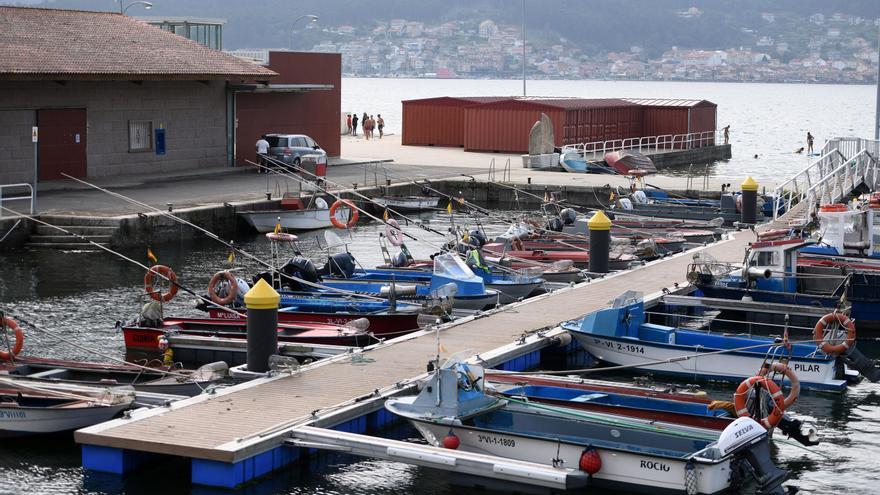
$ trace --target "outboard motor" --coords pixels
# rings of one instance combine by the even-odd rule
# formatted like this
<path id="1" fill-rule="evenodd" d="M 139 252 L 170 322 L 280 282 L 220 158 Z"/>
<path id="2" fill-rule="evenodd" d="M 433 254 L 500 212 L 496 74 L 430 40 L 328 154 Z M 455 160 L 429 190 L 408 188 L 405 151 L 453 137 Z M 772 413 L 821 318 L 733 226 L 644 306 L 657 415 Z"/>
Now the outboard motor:
<path id="1" fill-rule="evenodd" d="M 347 252 L 342 252 L 330 256 L 326 264 L 320 271 L 320 275 L 329 275 L 344 278 L 350 278 L 354 273 L 356 266 L 354 256 Z"/>
<path id="2" fill-rule="evenodd" d="M 399 268 L 408 266 L 409 260 L 406 254 L 402 250 L 398 250 L 395 254 L 391 259 L 391 263 L 393 267 Z"/>
<path id="3" fill-rule="evenodd" d="M 751 417 L 740 417 L 734 421 L 723 430 L 716 443 L 716 447 L 723 456 L 729 455 L 745 460 L 752 469 L 752 475 L 759 486 L 759 493 L 781 495 L 785 493 L 781 485 L 788 476 L 788 471 L 777 468 L 772 460 L 770 455 L 768 431 Z"/>
<path id="4" fill-rule="evenodd" d="M 546 222 L 545 228 L 546 230 L 556 232 L 563 232 L 563 221 L 558 217 L 553 217 Z"/>
<path id="5" fill-rule="evenodd" d="M 482 248 L 487 242 L 487 240 L 484 234 L 480 230 L 474 229 L 469 232 L 470 243 L 478 248 Z"/>
<path id="6" fill-rule="evenodd" d="M 271 286 L 276 289 L 281 289 L 277 285 L 273 284 L 273 279 L 271 271 L 264 271 L 257 274 L 252 277 L 252 283 L 255 285 L 259 280 L 263 280 Z"/>
<path id="7" fill-rule="evenodd" d="M 286 264 L 281 267 L 280 272 L 288 277 L 282 277 L 281 286 L 286 286 L 291 290 L 295 291 L 304 290 L 308 290 L 308 287 L 289 277 L 295 277 L 313 283 L 318 283 L 320 280 L 318 273 L 310 259 L 298 256 L 289 260 Z"/>
<path id="8" fill-rule="evenodd" d="M 577 214 L 575 210 L 571 208 L 565 208 L 559 212 L 559 217 L 563 224 L 567 226 L 574 224 L 577 218 Z"/>
<path id="9" fill-rule="evenodd" d="M 877 368 L 874 361 L 864 355 L 856 348 L 852 348 L 840 356 L 845 363 L 852 369 L 856 370 L 863 376 L 870 381 L 875 383 L 880 381 L 880 369 Z"/>

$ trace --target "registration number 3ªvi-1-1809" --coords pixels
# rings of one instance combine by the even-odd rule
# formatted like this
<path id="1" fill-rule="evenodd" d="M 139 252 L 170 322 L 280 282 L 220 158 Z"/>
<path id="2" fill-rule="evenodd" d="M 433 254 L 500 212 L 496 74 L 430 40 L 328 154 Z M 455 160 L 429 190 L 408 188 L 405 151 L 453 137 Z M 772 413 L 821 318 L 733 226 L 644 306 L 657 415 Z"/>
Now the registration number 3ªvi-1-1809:
<path id="1" fill-rule="evenodd" d="M 513 439 L 479 434 L 481 435 L 477 435 L 478 442 L 483 443 L 502 446 L 507 447 L 515 447 L 515 440 Z"/>

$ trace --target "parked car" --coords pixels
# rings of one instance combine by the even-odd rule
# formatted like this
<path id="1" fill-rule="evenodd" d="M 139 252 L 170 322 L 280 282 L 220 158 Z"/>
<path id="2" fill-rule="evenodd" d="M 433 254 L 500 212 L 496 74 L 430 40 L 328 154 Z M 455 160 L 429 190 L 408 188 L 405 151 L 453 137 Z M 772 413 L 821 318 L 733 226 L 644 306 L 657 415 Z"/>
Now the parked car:
<path id="1" fill-rule="evenodd" d="M 277 160 L 299 166 L 304 155 L 320 155 L 325 157 L 324 161 L 326 164 L 326 153 L 310 136 L 299 134 L 269 134 L 265 136 L 269 144 L 269 155 Z"/>

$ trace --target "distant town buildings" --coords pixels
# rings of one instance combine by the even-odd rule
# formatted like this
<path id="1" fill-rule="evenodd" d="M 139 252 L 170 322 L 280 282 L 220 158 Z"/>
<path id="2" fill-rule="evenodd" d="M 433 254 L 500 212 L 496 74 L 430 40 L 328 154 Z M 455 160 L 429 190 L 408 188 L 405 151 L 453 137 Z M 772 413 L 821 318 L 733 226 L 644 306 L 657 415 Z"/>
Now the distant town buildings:
<path id="1" fill-rule="evenodd" d="M 878 52 L 875 37 L 880 18 L 870 19 L 838 13 L 828 16 L 818 13 L 802 18 L 797 28 L 782 29 L 783 23 L 792 22 L 770 13 L 762 13 L 758 25 L 741 27 L 740 31 L 753 39 L 750 45 L 707 50 L 670 47 L 659 55 L 649 56 L 644 46 L 635 45 L 625 52 L 589 53 L 563 38 L 548 43 L 546 33 L 527 43 L 526 64 L 530 77 L 542 78 L 636 79 L 844 83 L 872 83 L 877 79 Z M 392 20 L 358 28 L 349 25 L 324 27 L 325 38 L 311 48 L 314 52 L 341 52 L 345 75 L 364 76 L 470 78 L 518 77 L 522 70 L 522 34 L 518 25 L 503 24 L 492 19 L 479 19 L 432 24 L 403 19 Z M 676 12 L 683 22 L 698 22 L 704 12 L 695 6 Z M 241 50 L 243 56 L 253 50 Z"/>

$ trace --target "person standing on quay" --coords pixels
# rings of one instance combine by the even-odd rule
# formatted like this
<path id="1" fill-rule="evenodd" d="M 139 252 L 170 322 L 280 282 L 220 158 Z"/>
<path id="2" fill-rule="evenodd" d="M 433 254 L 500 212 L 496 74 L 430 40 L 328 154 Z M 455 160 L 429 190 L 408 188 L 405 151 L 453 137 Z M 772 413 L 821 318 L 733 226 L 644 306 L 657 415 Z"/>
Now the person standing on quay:
<path id="1" fill-rule="evenodd" d="M 383 137 L 384 133 L 383 131 L 384 127 L 384 120 L 381 115 L 382 114 L 378 114 L 377 124 L 379 133 L 379 137 L 380 139 Z"/>
<path id="2" fill-rule="evenodd" d="M 729 144 L 729 132 L 730 126 L 729 124 L 723 128 L 723 132 L 724 142 L 725 145 Z"/>
<path id="3" fill-rule="evenodd" d="M 807 137 L 807 151 L 808 155 L 812 154 L 813 152 L 813 146 L 814 138 L 810 132 L 808 130 Z"/>
<path id="4" fill-rule="evenodd" d="M 357 136 L 358 118 L 357 114 L 353 115 L 351 119 L 352 127 L 352 136 Z"/>
<path id="5" fill-rule="evenodd" d="M 371 123 L 369 117 L 365 114 L 363 118 L 362 124 L 363 132 L 365 139 L 369 140 L 370 138 L 370 127 Z"/>
<path id="6" fill-rule="evenodd" d="M 266 156 L 268 153 L 270 145 L 263 134 L 256 143 L 256 162 L 261 166 L 257 168 L 257 172 L 259 173 L 264 171 L 262 167 L 266 166 L 267 162 Z"/>
<path id="7" fill-rule="evenodd" d="M 374 133 L 376 125 L 376 121 L 373 115 L 370 115 L 369 119 L 370 121 L 370 134 L 371 138 L 375 138 L 375 133 Z"/>
<path id="8" fill-rule="evenodd" d="M 350 136 L 352 133 L 352 116 L 351 114 L 347 114 L 347 121 L 346 119 L 347 127 L 347 132 Z"/>

